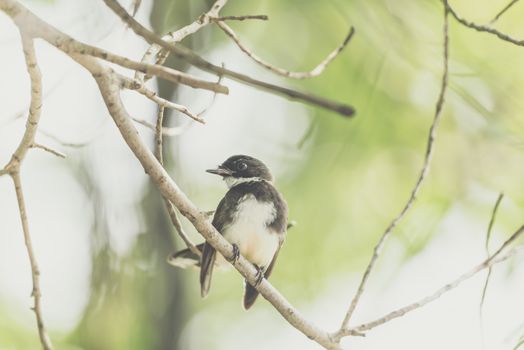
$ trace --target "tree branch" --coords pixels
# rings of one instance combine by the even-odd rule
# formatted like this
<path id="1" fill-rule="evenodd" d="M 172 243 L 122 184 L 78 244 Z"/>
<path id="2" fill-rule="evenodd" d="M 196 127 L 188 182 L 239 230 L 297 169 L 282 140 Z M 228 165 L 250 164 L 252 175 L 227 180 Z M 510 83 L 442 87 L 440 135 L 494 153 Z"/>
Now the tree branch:
<path id="1" fill-rule="evenodd" d="M 191 251 L 198 256 L 202 255 L 201 254 L 200 250 L 194 245 L 187 235 L 183 229 L 175 209 L 173 205 L 168 198 L 162 195 L 167 210 L 172 223 L 176 230 L 179 235 Z M 163 130 L 164 107 L 160 105 L 155 129 L 155 149 L 154 153 L 156 158 L 162 167 L 163 165 Z"/>
<path id="2" fill-rule="evenodd" d="M 26 248 L 30 263 L 32 276 L 32 282 L 33 286 L 31 295 L 34 300 L 34 305 L 32 309 L 35 313 L 40 341 L 44 350 L 52 350 L 52 344 L 48 336 L 44 321 L 41 304 L 40 273 L 37 260 L 32 245 L 31 235 L 30 235 L 26 209 L 20 176 L 20 167 L 29 149 L 34 145 L 34 141 L 41 113 L 42 101 L 42 83 L 41 74 L 37 63 L 33 40 L 29 35 L 20 28 L 20 32 L 25 61 L 31 84 L 31 99 L 25 132 L 17 148 L 13 154 L 9 162 L 3 169 L 5 173 L 9 173 L 13 181 L 15 189 Z M 4 5 L 0 1 L 0 8 Z"/>
<path id="3" fill-rule="evenodd" d="M 493 28 L 486 26 L 477 24 L 469 21 L 459 16 L 449 4 L 447 0 L 443 0 L 443 4 L 444 3 L 448 10 L 457 21 L 463 25 L 467 27 L 475 30 L 479 32 L 483 32 L 491 34 L 496 36 L 500 39 L 511 43 L 520 46 L 524 46 L 524 40 L 519 40 L 512 37 Z"/>
<path id="4" fill-rule="evenodd" d="M 500 204 L 505 194 L 500 193 L 497 199 L 493 208 L 489 224 L 487 230 L 486 235 L 485 246 L 486 256 L 489 257 L 489 243 L 493 226 L 495 221 L 496 215 Z M 490 277 L 493 269 L 489 266 L 486 277 L 481 296 L 481 299 L 479 307 L 481 320 L 482 323 L 482 312 Z"/>
<path id="5" fill-rule="evenodd" d="M 135 129 L 131 119 L 124 107 L 120 98 L 120 83 L 117 75 L 108 68 L 96 61 L 86 56 L 75 55 L 74 59 L 91 72 L 99 87 L 102 96 L 110 114 L 124 139 L 143 167 L 145 171 L 155 183 L 161 194 L 177 207 L 181 214 L 185 216 L 213 247 L 225 257 L 232 258 L 234 254 L 232 246 L 211 224 L 204 213 L 200 212 L 197 208 L 178 187 L 148 148 Z M 339 349 L 339 345 L 330 338 L 329 334 L 306 319 L 265 279 L 256 288 L 289 323 L 313 340 L 328 349 Z M 255 284 L 257 272 L 253 265 L 241 256 L 234 265 L 234 266 L 250 284 Z"/>
<path id="6" fill-rule="evenodd" d="M 176 31 L 170 32 L 161 37 L 162 41 L 174 44 L 180 42 L 187 36 L 195 33 L 210 23 L 210 18 L 216 17 L 227 2 L 227 0 L 218 0 L 212 5 L 211 9 L 189 25 L 187 25 Z M 142 58 L 141 62 L 152 62 L 153 57 L 157 56 L 156 63 L 161 65 L 165 63 L 171 51 L 165 49 L 160 45 L 152 43 Z M 135 74 L 135 79 L 142 81 L 146 81 L 151 77 L 138 71 Z"/>
<path id="7" fill-rule="evenodd" d="M 494 24 L 500 17 L 514 5 L 520 0 L 512 0 L 511 2 L 506 5 L 503 9 L 499 11 L 495 17 L 490 21 L 490 24 Z"/>
<path id="8" fill-rule="evenodd" d="M 195 88 L 209 90 L 214 92 L 228 94 L 228 87 L 216 83 L 203 80 L 177 70 L 159 65 L 148 64 L 131 60 L 125 57 L 114 54 L 100 48 L 85 44 L 76 40 L 52 26 L 46 23 L 36 16 L 30 16 L 27 11 L 21 11 L 15 16 L 11 16 L 17 25 L 25 30 L 27 34 L 34 38 L 42 38 L 65 53 L 70 55 L 76 53 L 93 56 L 129 69 L 136 70 L 149 74 L 157 76 L 162 79 L 186 85 Z M 6 4 L 5 11 L 9 14 L 9 5 L 12 1 L 4 0 Z M 31 27 L 25 23 L 31 20 Z"/>
<path id="9" fill-rule="evenodd" d="M 524 226 L 522 226 L 513 234 L 511 239 L 507 240 L 499 250 L 481 263 L 449 283 L 440 288 L 430 295 L 410 304 L 391 312 L 384 316 L 370 322 L 362 324 L 344 331 L 343 335 L 350 334 L 348 332 L 365 332 L 392 320 L 424 306 L 429 303 L 438 299 L 439 297 L 457 287 L 463 282 L 477 274 L 479 272 L 496 264 L 504 261 L 523 250 L 522 246 L 511 250 L 507 253 L 499 257 L 500 252 L 519 236 L 524 232 Z"/>
<path id="10" fill-rule="evenodd" d="M 214 21 L 227 21 L 232 20 L 237 21 L 241 21 L 253 19 L 258 20 L 263 20 L 265 21 L 269 19 L 267 15 L 245 15 L 241 16 L 224 16 L 213 18 Z"/>
<path id="11" fill-rule="evenodd" d="M 33 148 L 37 148 L 41 149 L 58 157 L 62 158 L 66 158 L 66 155 L 63 153 L 55 150 L 47 146 L 41 144 L 35 143 L 34 143 L 29 147 Z"/>
<path id="12" fill-rule="evenodd" d="M 143 26 L 126 12 L 127 11 L 115 0 L 103 0 L 136 34 L 142 37 L 151 44 L 156 44 L 165 49 L 170 51 L 178 57 L 195 66 L 205 71 L 218 75 L 222 75 L 250 86 L 268 91 L 272 93 L 286 97 L 293 100 L 297 100 L 333 111 L 343 116 L 350 117 L 354 115 L 355 111 L 353 107 L 311 94 L 298 91 L 258 80 L 246 75 L 215 65 L 205 60 L 189 49 L 182 46 L 166 42 L 160 37 Z"/>
<path id="13" fill-rule="evenodd" d="M 351 27 L 349 32 L 342 43 L 314 68 L 312 70 L 305 72 L 294 72 L 286 70 L 268 63 L 263 60 L 255 54 L 242 43 L 233 29 L 223 22 L 218 19 L 213 20 L 220 29 L 235 42 L 240 49 L 242 51 L 255 62 L 263 67 L 280 76 L 296 79 L 303 79 L 315 77 L 321 74 L 325 69 L 347 45 L 355 32 L 354 27 Z"/>
<path id="14" fill-rule="evenodd" d="M 178 111 L 188 116 L 194 120 L 202 124 L 205 124 L 205 120 L 194 114 L 184 105 L 174 103 L 158 96 L 157 93 L 149 89 L 142 83 L 137 80 L 133 80 L 122 75 L 119 75 L 120 80 L 125 88 L 136 91 L 156 103 L 159 107 L 164 108 L 170 108 Z"/>
<path id="15" fill-rule="evenodd" d="M 447 89 L 448 77 L 448 52 L 449 48 L 448 27 L 448 10 L 444 6 L 443 43 L 443 70 L 440 90 L 438 99 L 436 105 L 433 121 L 429 130 L 425 155 L 424 162 L 414 187 L 408 200 L 399 214 L 390 224 L 382 235 L 374 249 L 371 259 L 363 275 L 357 291 L 352 300 L 348 310 L 342 323 L 339 331 L 337 337 L 341 336 L 348 325 L 352 315 L 365 289 L 366 283 L 379 256 L 382 248 L 385 242 L 395 228 L 413 205 L 417 195 L 429 171 L 429 168 L 433 153 L 433 146 L 445 99 L 445 94 Z"/>

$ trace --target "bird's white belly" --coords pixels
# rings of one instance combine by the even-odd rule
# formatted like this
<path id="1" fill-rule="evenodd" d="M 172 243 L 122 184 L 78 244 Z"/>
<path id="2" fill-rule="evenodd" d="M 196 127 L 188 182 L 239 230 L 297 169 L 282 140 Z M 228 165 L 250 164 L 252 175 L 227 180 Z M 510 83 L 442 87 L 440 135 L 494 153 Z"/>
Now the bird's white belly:
<path id="1" fill-rule="evenodd" d="M 241 254 L 252 263 L 262 267 L 267 267 L 270 263 L 279 246 L 279 236 L 266 225 L 273 221 L 276 215 L 276 211 L 273 203 L 262 203 L 257 201 L 253 195 L 248 195 L 239 205 L 237 212 L 232 223 L 223 229 L 222 235 L 231 243 L 236 244 L 239 248 Z"/>

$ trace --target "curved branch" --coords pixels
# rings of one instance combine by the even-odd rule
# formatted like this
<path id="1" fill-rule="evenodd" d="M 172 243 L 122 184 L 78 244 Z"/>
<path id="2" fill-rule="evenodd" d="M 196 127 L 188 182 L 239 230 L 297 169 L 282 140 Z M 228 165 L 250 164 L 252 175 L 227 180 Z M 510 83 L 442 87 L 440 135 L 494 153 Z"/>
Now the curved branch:
<path id="1" fill-rule="evenodd" d="M 341 44 L 321 61 L 316 67 L 309 71 L 303 72 L 295 72 L 286 70 L 268 63 L 259 57 L 244 45 L 232 28 L 218 18 L 219 19 L 213 19 L 217 26 L 228 36 L 233 40 L 240 49 L 242 51 L 255 62 L 265 68 L 278 75 L 285 77 L 296 79 L 303 79 L 315 77 L 321 74 L 325 69 L 342 51 L 347 45 L 355 32 L 354 27 L 351 27 L 349 32 Z"/>
<path id="2" fill-rule="evenodd" d="M 29 258 L 31 269 L 33 286 L 31 295 L 35 301 L 32 309 L 35 313 L 40 341 L 44 350 L 52 350 L 52 344 L 47 332 L 45 325 L 41 304 L 40 272 L 32 244 L 22 186 L 20 176 L 20 167 L 29 149 L 34 145 L 34 141 L 41 113 L 42 101 L 42 80 L 35 53 L 33 39 L 20 29 L 23 51 L 28 73 L 29 73 L 31 86 L 31 99 L 26 127 L 23 137 L 8 163 L 3 170 L 11 175 L 15 189 L 26 249 Z"/>
<path id="3" fill-rule="evenodd" d="M 484 25 L 480 25 L 473 22 L 467 20 L 459 16 L 455 11 L 449 4 L 447 0 L 442 0 L 447 9 L 458 22 L 467 27 L 475 30 L 479 32 L 483 32 L 491 34 L 496 36 L 500 39 L 511 43 L 520 46 L 524 46 L 524 40 L 516 39 L 512 37 L 493 28 Z"/>
<path id="4" fill-rule="evenodd" d="M 447 89 L 448 77 L 448 52 L 449 48 L 448 27 L 448 10 L 444 6 L 443 43 L 443 70 L 440 90 L 434 113 L 433 121 L 429 130 L 424 161 L 417 180 L 408 200 L 399 214 L 394 219 L 387 228 L 374 248 L 371 259 L 364 273 L 356 293 L 353 298 L 339 330 L 339 336 L 343 334 L 343 330 L 347 328 L 350 320 L 363 293 L 368 279 L 375 264 L 380 254 L 382 247 L 387 239 L 413 205 L 417 195 L 429 171 L 429 168 L 433 153 L 433 146 L 445 99 L 445 94 Z"/>

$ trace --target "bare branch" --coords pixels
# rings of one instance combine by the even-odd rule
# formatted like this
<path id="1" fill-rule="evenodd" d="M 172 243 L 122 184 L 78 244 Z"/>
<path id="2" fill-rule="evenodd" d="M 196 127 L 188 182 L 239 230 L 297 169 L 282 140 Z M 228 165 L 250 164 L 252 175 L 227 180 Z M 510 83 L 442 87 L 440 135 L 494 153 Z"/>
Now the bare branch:
<path id="1" fill-rule="evenodd" d="M 187 235 L 183 229 L 175 209 L 173 205 L 168 198 L 162 195 L 164 202 L 172 223 L 179 235 L 183 240 L 188 248 L 195 254 L 200 257 L 201 253 L 199 249 L 194 245 Z M 164 107 L 160 106 L 158 114 L 157 119 L 155 130 L 155 149 L 154 153 L 161 166 L 163 166 L 163 134 L 162 130 L 163 126 L 164 111 Z"/>
<path id="2" fill-rule="evenodd" d="M 137 80 L 133 80 L 122 75 L 118 75 L 120 78 L 124 87 L 128 89 L 134 90 L 145 96 L 149 99 L 156 103 L 160 107 L 173 109 L 178 111 L 188 116 L 194 120 L 200 123 L 205 124 L 205 120 L 194 114 L 190 112 L 188 108 L 182 105 L 174 103 L 170 101 L 164 99 L 158 96 L 157 93 L 149 89 L 142 83 Z"/>
<path id="3" fill-rule="evenodd" d="M 73 148 L 81 148 L 86 146 L 93 140 L 89 140 L 85 142 L 71 142 L 65 141 L 53 134 L 49 132 L 44 130 L 43 128 L 39 128 L 38 131 L 41 134 L 60 144 L 61 146 Z"/>
<path id="4" fill-rule="evenodd" d="M 27 32 L 30 36 L 41 38 L 68 54 L 72 54 L 76 53 L 93 56 L 129 69 L 142 71 L 147 74 L 155 75 L 162 79 L 186 85 L 195 88 L 204 89 L 219 93 L 227 94 L 228 90 L 226 86 L 221 85 L 200 79 L 174 69 L 158 65 L 153 65 L 134 61 L 122 56 L 117 55 L 96 47 L 88 45 L 76 40 L 46 23 L 37 17 L 30 17 L 27 11 L 22 11 L 16 16 L 12 17 L 16 24 Z M 24 25 L 29 20 L 33 21 L 30 26 Z"/>
<path id="5" fill-rule="evenodd" d="M 217 0 L 212 6 L 210 10 L 191 23 L 176 31 L 168 33 L 161 38 L 164 42 L 173 44 L 181 41 L 187 36 L 195 33 L 210 23 L 210 18 L 217 17 L 221 8 L 226 5 L 227 0 Z M 151 62 L 154 56 L 158 56 L 155 64 L 164 64 L 170 53 L 170 51 L 165 49 L 160 45 L 156 44 L 152 44 L 142 58 L 141 62 Z M 135 74 L 135 79 L 142 81 L 146 81 L 151 77 L 138 71 Z"/>
<path id="6" fill-rule="evenodd" d="M 343 330 L 347 328 L 352 315 L 363 293 L 371 272 L 380 254 L 382 248 L 385 242 L 395 228 L 413 205 L 417 195 L 429 171 L 429 168 L 433 153 L 433 146 L 445 99 L 445 94 L 447 89 L 448 77 L 448 52 L 449 48 L 448 27 L 448 12 L 446 7 L 444 7 L 443 42 L 443 70 L 440 90 L 438 99 L 436 105 L 433 121 L 429 130 L 425 155 L 423 165 L 417 180 L 408 200 L 399 214 L 390 224 L 382 235 L 376 246 L 374 247 L 373 254 L 362 278 L 357 291 L 352 300 L 349 308 L 341 325 L 338 336 L 343 335 Z"/>
<path id="7" fill-rule="evenodd" d="M 31 267 L 33 288 L 31 294 L 34 300 L 34 305 L 32 309 L 35 313 L 40 341 L 44 350 L 52 350 L 52 345 L 45 326 L 41 304 L 41 294 L 39 278 L 40 274 L 30 235 L 26 209 L 20 177 L 20 166 L 28 150 L 33 144 L 41 113 L 42 101 L 42 83 L 41 74 L 37 62 L 34 47 L 33 39 L 21 30 L 21 37 L 25 60 L 31 83 L 31 100 L 29 110 L 29 114 L 26 125 L 26 129 L 18 147 L 13 154 L 10 161 L 4 169 L 8 169 L 13 181 L 17 198 L 25 243 Z"/>
<path id="8" fill-rule="evenodd" d="M 355 327 L 346 330 L 343 334 L 346 335 L 351 331 L 364 332 L 374 328 L 422 307 L 429 303 L 438 299 L 439 297 L 457 287 L 463 282 L 477 274 L 479 272 L 496 264 L 504 261 L 523 250 L 522 247 L 515 248 L 509 251 L 505 254 L 499 257 L 497 252 L 469 271 L 463 274 L 451 282 L 440 288 L 430 295 L 410 304 L 391 312 L 386 315 L 368 323 L 364 323 Z M 520 235 L 524 230 L 524 225 L 514 234 Z"/>
<path id="9" fill-rule="evenodd" d="M 506 5 L 503 9 L 499 11 L 495 17 L 490 21 L 490 24 L 493 24 L 507 11 L 515 4 L 520 0 L 512 0 L 511 2 Z"/>
<path id="10" fill-rule="evenodd" d="M 493 28 L 486 26 L 477 24 L 469 21 L 459 16 L 449 4 L 447 0 L 443 0 L 444 3 L 448 10 L 457 21 L 463 25 L 469 28 L 476 30 L 476 31 L 488 33 L 496 36 L 500 39 L 511 43 L 520 46 L 524 46 L 524 40 L 519 40 L 512 37 Z"/>
<path id="11" fill-rule="evenodd" d="M 241 21 L 252 19 L 259 20 L 267 20 L 269 19 L 267 15 L 246 15 L 242 16 L 224 16 L 213 18 L 214 21 L 226 21 L 230 20 Z"/>
<path id="12" fill-rule="evenodd" d="M 490 254 L 489 251 L 489 243 L 493 226 L 495 221 L 496 215 L 500 204 L 503 198 L 504 194 L 500 193 L 495 203 L 487 230 L 486 234 L 485 247 L 486 255 L 488 258 Z M 482 292 L 481 299 L 479 307 L 480 311 L 481 323 L 482 321 L 482 312 L 488 285 L 490 277 L 493 269 L 489 266 Z"/>
<path id="13" fill-rule="evenodd" d="M 133 0 L 132 5 L 132 16 L 134 17 L 138 11 L 141 5 L 142 0 Z"/>
<path id="14" fill-rule="evenodd" d="M 353 116 L 355 112 L 354 108 L 348 105 L 340 103 L 321 97 L 257 80 L 248 76 L 213 64 L 205 60 L 189 49 L 179 45 L 175 45 L 164 41 L 154 33 L 143 26 L 128 14 L 126 10 L 120 6 L 116 0 L 103 0 L 137 35 L 142 37 L 151 44 L 154 43 L 170 51 L 178 57 L 203 70 L 212 73 L 225 76 L 243 83 L 247 85 L 262 89 L 278 95 L 281 95 L 293 100 L 297 100 L 330 110 L 347 117 Z"/>
<path id="15" fill-rule="evenodd" d="M 185 127 L 162 127 L 162 132 L 163 136 L 176 136 L 181 134 L 185 131 Z M 132 120 L 153 131 L 155 133 L 156 129 L 155 125 L 145 120 L 133 117 Z"/>
<path id="16" fill-rule="evenodd" d="M 35 313 L 40 341 L 44 350 L 50 350 L 53 348 L 45 326 L 41 305 L 40 274 L 38 265 L 32 245 L 31 235 L 30 235 L 26 211 L 19 171 L 15 170 L 11 175 L 14 183 L 22 225 L 25 243 L 31 267 L 33 288 L 31 295 L 34 299 L 34 305 L 32 309 Z"/>
<path id="17" fill-rule="evenodd" d="M 65 154 L 55 150 L 51 148 L 37 143 L 33 143 L 31 146 L 31 148 L 38 148 L 50 153 L 58 157 L 62 158 L 66 158 L 66 156 Z"/>
<path id="18" fill-rule="evenodd" d="M 316 67 L 309 71 L 305 72 L 293 72 L 275 66 L 266 62 L 255 54 L 242 43 L 232 28 L 225 23 L 214 19 L 216 24 L 225 34 L 229 36 L 244 53 L 254 61 L 265 68 L 278 75 L 285 77 L 297 79 L 304 79 L 318 76 L 324 71 L 328 64 L 332 62 L 336 57 L 347 45 L 355 32 L 354 27 L 351 27 L 349 32 L 342 43 L 321 62 Z"/>
<path id="19" fill-rule="evenodd" d="M 145 171 L 151 178 L 163 196 L 176 206 L 182 215 L 187 218 L 204 238 L 224 256 L 231 258 L 234 254 L 232 245 L 214 228 L 205 215 L 199 211 L 196 207 L 179 188 L 148 148 L 135 129 L 131 119 L 120 99 L 120 82 L 118 76 L 111 70 L 88 56 L 74 54 L 73 58 L 91 72 L 97 83 L 107 108 L 124 139 L 142 165 Z M 331 339 L 328 333 L 310 322 L 299 313 L 265 278 L 256 288 L 290 324 L 318 343 L 328 349 L 340 349 L 339 344 Z M 251 263 L 241 256 L 233 265 L 250 284 L 255 285 L 257 271 Z"/>

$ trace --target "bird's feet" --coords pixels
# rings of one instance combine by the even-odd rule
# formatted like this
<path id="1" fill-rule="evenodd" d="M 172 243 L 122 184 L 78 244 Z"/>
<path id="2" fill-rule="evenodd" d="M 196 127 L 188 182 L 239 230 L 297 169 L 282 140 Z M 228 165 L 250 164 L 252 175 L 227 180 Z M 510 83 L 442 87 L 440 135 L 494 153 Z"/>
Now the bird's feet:
<path id="1" fill-rule="evenodd" d="M 256 278 L 256 279 L 254 287 L 258 286 L 262 281 L 264 278 L 265 273 L 266 269 L 265 267 L 260 267 L 255 265 L 256 269 L 257 269 Z"/>
<path id="2" fill-rule="evenodd" d="M 235 264 L 238 260 L 240 255 L 240 251 L 238 245 L 237 245 L 233 243 L 232 245 L 233 249 L 233 254 L 231 258 L 227 260 L 229 260 L 232 264 Z"/>

